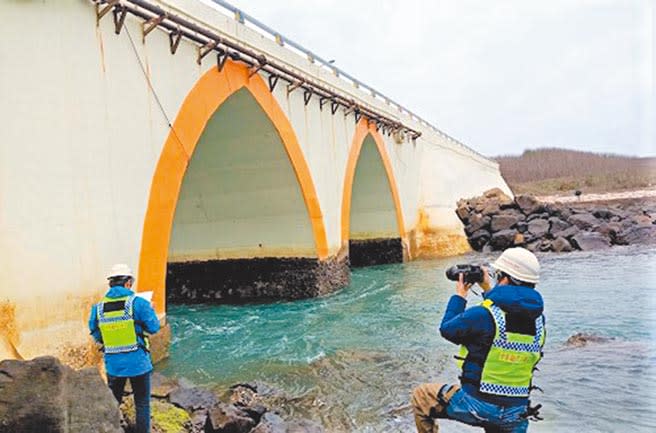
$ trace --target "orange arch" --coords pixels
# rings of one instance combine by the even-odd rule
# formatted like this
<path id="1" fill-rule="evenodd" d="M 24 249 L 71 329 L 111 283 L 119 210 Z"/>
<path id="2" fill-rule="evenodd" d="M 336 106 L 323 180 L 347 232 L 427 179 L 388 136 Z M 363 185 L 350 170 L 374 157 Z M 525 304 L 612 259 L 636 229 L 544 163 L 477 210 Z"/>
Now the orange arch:
<path id="1" fill-rule="evenodd" d="M 342 245 L 348 243 L 350 235 L 350 212 L 351 206 L 352 190 L 356 167 L 362 146 L 367 135 L 371 135 L 374 140 L 383 163 L 387 176 L 388 182 L 392 195 L 395 208 L 398 230 L 401 238 L 405 239 L 405 227 L 401 208 L 400 197 L 389 157 L 386 150 L 382 137 L 373 124 L 362 118 L 357 124 L 355 133 L 352 142 L 347 164 L 343 192 L 343 196 L 341 218 L 341 235 Z"/>
<path id="2" fill-rule="evenodd" d="M 143 230 L 139 263 L 139 286 L 141 290 L 153 290 L 155 308 L 158 313 L 165 313 L 165 286 L 168 251 L 174 216 L 182 181 L 190 159 L 209 119 L 224 101 L 238 90 L 245 88 L 251 93 L 273 124 L 280 137 L 297 177 L 311 222 L 318 258 L 323 259 L 328 256 L 328 244 L 320 205 L 309 169 L 291 124 L 273 96 L 264 80 L 257 74 L 250 77 L 247 66 L 228 61 L 221 72 L 216 68 L 211 69 L 201 76 L 184 100 L 163 148 L 153 177 Z"/>

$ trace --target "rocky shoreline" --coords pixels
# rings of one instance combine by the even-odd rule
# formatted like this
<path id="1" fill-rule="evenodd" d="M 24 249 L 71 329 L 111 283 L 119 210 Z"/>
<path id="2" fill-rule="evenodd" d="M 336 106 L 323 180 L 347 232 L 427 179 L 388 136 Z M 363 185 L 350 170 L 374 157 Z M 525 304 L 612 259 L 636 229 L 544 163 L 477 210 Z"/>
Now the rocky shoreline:
<path id="1" fill-rule="evenodd" d="M 545 203 L 530 195 L 520 195 L 512 199 L 496 187 L 486 192 L 481 196 L 460 200 L 457 204 L 456 214 L 465 226 L 465 232 L 473 250 L 486 252 L 501 250 L 514 246 L 522 246 L 532 251 L 540 251 L 567 252 L 577 250 L 587 251 L 609 248 L 616 245 L 656 244 L 656 201 L 653 197 L 625 201 L 607 202 L 563 203 Z"/>
<path id="2" fill-rule="evenodd" d="M 95 368 L 76 370 L 62 364 L 56 357 L 46 356 L 27 361 L 7 360 L 0 362 L 0 433 L 133 433 L 135 421 L 135 410 L 129 384 L 126 388 L 126 397 L 120 407 Z M 154 372 L 151 385 L 151 415 L 152 433 L 324 433 L 323 427 L 314 422 L 304 419 L 283 419 L 271 404 L 280 398 L 275 391 L 262 384 L 236 384 L 221 398 L 209 390 L 194 386 L 186 381 L 173 379 Z"/>
<path id="3" fill-rule="evenodd" d="M 354 420 L 342 401 L 331 393 L 331 389 L 318 390 L 318 396 L 292 396 L 259 382 L 237 384 L 218 394 L 207 389 L 195 386 L 183 379 L 172 379 L 155 372 L 152 377 L 151 398 L 152 433 L 313 433 L 353 431 L 360 421 Z M 95 367 L 76 371 L 61 364 L 55 357 L 42 357 L 27 361 L 0 361 L 0 433 L 134 433 L 135 411 L 130 389 L 128 385 L 124 402 L 120 408 Z M 413 427 L 411 407 L 402 399 L 375 410 L 375 416 L 382 419 L 389 429 L 383 428 L 374 431 L 411 431 Z M 344 353 L 345 358 L 336 363 L 327 359 L 317 361 L 312 367 L 317 374 L 335 374 L 334 368 L 350 369 L 353 365 L 347 361 L 364 362 L 379 366 L 390 361 L 388 354 Z M 593 333 L 577 332 L 561 345 L 561 350 L 577 349 L 589 346 L 617 342 L 615 338 Z M 389 381 L 405 387 L 423 380 L 424 369 L 419 369 L 406 378 Z M 356 385 L 352 392 L 361 393 L 369 387 L 375 387 L 378 382 Z M 302 418 L 306 416 L 321 420 L 321 424 Z"/>

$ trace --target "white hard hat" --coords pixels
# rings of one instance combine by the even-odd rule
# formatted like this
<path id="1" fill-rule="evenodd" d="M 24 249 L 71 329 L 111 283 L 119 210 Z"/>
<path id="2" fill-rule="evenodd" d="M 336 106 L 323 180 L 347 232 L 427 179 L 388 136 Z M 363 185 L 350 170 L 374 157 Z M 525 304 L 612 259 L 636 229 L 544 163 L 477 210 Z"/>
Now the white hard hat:
<path id="1" fill-rule="evenodd" d="M 108 279 L 115 277 L 125 276 L 129 277 L 134 278 L 132 271 L 128 265 L 124 264 L 115 264 L 111 269 L 111 270 L 107 276 L 107 280 Z"/>
<path id="2" fill-rule="evenodd" d="M 539 279 L 540 266 L 537 257 L 531 252 L 524 248 L 518 247 L 506 249 L 491 266 L 496 269 L 505 273 L 517 280 L 529 283 L 538 283 Z"/>

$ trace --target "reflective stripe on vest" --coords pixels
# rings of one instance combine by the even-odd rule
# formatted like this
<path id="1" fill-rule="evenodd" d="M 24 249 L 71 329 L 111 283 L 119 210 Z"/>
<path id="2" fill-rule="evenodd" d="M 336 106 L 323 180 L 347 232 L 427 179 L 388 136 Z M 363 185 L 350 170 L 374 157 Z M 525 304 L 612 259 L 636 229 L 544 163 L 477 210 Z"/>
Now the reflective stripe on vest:
<path id="1" fill-rule="evenodd" d="M 500 396 L 521 397 L 528 397 L 534 368 L 541 358 L 541 352 L 545 339 L 543 316 L 538 317 L 535 322 L 536 336 L 507 332 L 506 327 L 505 313 L 490 300 L 485 300 L 481 305 L 489 311 L 495 323 L 495 335 L 482 369 L 479 391 L 486 393 Z M 468 353 L 466 348 L 462 346 L 458 357 L 463 359 L 458 361 L 461 368 Z"/>
<path id="2" fill-rule="evenodd" d="M 119 298 L 109 298 L 105 297 L 97 306 L 97 316 L 104 347 L 104 352 L 108 354 L 122 353 L 136 351 L 139 347 L 134 323 L 133 304 L 135 295 Z M 125 301 L 123 310 L 104 312 L 105 303 L 116 302 Z"/>

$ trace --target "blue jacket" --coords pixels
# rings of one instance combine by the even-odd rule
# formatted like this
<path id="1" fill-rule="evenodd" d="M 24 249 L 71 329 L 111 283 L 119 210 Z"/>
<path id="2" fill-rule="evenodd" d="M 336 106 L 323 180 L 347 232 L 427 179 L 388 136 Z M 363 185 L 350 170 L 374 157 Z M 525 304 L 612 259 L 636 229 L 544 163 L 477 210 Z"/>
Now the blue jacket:
<path id="1" fill-rule="evenodd" d="M 469 353 L 463 365 L 463 369 L 460 377 L 462 389 L 472 396 L 491 403 L 508 406 L 525 405 L 529 402 L 527 398 L 497 396 L 479 392 L 480 381 L 483 365 L 488 354 L 495 334 L 495 322 L 487 309 L 481 306 L 475 306 L 465 310 L 467 300 L 455 294 L 449 301 L 440 328 L 441 335 L 446 339 L 454 343 L 465 346 Z M 507 314 L 509 327 L 510 325 L 510 315 L 519 326 L 534 326 L 535 319 L 543 313 L 544 306 L 542 297 L 535 289 L 522 286 L 500 285 L 495 287 L 484 295 L 485 299 L 490 299 Z"/>
<path id="2" fill-rule="evenodd" d="M 135 323 L 135 328 L 138 338 L 141 347 L 136 351 L 124 353 L 110 354 L 104 354 L 106 371 L 108 375 L 119 377 L 132 377 L 141 375 L 151 372 L 153 368 L 150 355 L 145 349 L 145 344 L 142 336 L 145 332 L 152 335 L 160 330 L 160 324 L 155 312 L 148 301 L 137 296 L 133 304 L 133 312 Z M 98 324 L 97 313 L 97 306 L 95 303 L 91 309 L 91 313 L 89 319 L 89 328 L 92 335 L 96 342 L 102 343 L 102 338 Z M 105 296 L 109 298 L 119 298 L 134 295 L 134 292 L 122 286 L 115 286 L 110 288 Z"/>

